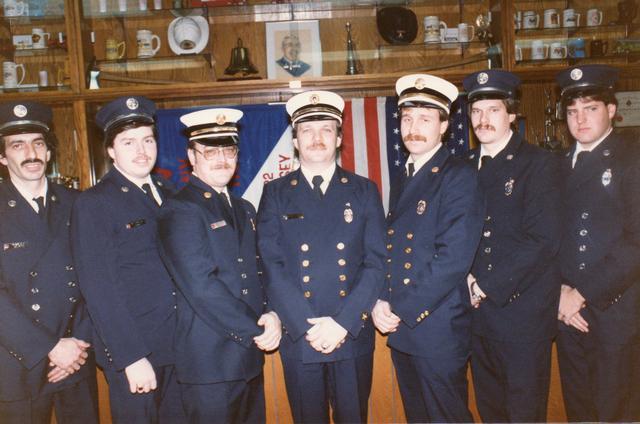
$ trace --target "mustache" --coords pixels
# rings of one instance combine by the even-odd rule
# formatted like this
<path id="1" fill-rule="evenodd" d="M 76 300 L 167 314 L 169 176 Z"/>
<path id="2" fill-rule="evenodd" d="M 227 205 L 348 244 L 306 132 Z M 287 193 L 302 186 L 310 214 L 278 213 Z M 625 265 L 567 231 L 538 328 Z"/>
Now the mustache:
<path id="1" fill-rule="evenodd" d="M 222 163 L 217 163 L 212 166 L 211 167 L 210 169 L 214 170 L 233 169 L 234 167 L 225 162 L 220 162 Z"/>
<path id="2" fill-rule="evenodd" d="M 314 143 L 309 146 L 309 149 L 313 150 L 318 149 L 326 149 L 326 145 L 325 144 L 321 142 L 316 142 L 318 143 Z"/>
<path id="3" fill-rule="evenodd" d="M 410 134 L 402 138 L 403 142 L 414 141 L 419 141 L 426 142 L 428 141 L 427 138 L 421 135 L 414 134 Z"/>
<path id="4" fill-rule="evenodd" d="M 475 131 L 483 129 L 485 130 L 496 131 L 495 129 L 496 128 L 491 125 L 484 125 L 480 124 L 475 127 L 474 128 Z"/>
<path id="5" fill-rule="evenodd" d="M 44 165 L 44 163 L 41 159 L 35 158 L 33 159 L 27 159 L 22 162 L 21 161 L 21 166 L 23 166 L 32 163 L 38 163 Z"/>

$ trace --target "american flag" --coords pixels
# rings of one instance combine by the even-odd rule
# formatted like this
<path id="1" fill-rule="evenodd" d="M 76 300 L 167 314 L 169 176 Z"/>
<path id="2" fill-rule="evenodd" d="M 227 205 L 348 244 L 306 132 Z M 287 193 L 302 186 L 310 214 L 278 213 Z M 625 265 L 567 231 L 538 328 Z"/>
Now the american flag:
<path id="1" fill-rule="evenodd" d="M 401 139 L 396 97 L 369 97 L 346 100 L 343 121 L 343 141 L 339 160 L 341 167 L 369 178 L 377 184 L 386 210 L 388 205 L 390 183 L 398 172 L 403 172 L 406 155 Z M 291 131 L 284 105 L 279 104 L 232 106 L 245 112 L 240 124 L 240 146 L 239 169 L 232 190 L 258 206 L 264 183 L 284 175 L 297 167 L 291 139 Z M 178 117 L 194 109 L 167 109 L 158 111 L 159 150 L 156 171 L 179 186 L 185 183 L 188 172 L 186 153 L 186 140 Z M 463 156 L 469 149 L 468 124 L 466 103 L 461 96 L 452 107 L 449 129 L 442 139 L 447 148 L 454 156 Z"/>

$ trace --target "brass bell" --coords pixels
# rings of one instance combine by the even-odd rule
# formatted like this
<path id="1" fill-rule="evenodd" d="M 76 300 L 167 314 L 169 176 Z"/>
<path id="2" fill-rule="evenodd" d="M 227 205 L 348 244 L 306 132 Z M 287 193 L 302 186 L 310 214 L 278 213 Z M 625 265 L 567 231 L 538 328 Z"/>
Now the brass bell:
<path id="1" fill-rule="evenodd" d="M 242 75 L 253 74 L 258 73 L 258 71 L 251 63 L 248 56 L 248 49 L 243 47 L 243 44 L 241 38 L 238 38 L 237 43 L 237 47 L 233 48 L 231 54 L 230 62 L 229 66 L 225 69 L 224 73 L 228 75 L 233 75 L 240 72 Z"/>

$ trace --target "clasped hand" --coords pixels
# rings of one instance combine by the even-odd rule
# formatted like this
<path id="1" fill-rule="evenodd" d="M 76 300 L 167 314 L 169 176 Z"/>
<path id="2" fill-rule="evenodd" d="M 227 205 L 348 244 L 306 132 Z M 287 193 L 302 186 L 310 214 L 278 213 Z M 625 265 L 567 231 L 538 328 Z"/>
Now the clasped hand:
<path id="1" fill-rule="evenodd" d="M 339 324 L 331 317 L 325 316 L 326 317 L 310 318 L 306 320 L 313 325 L 307 332 L 306 339 L 315 350 L 325 354 L 329 354 L 339 347 L 345 342 L 347 334 L 347 330 Z"/>

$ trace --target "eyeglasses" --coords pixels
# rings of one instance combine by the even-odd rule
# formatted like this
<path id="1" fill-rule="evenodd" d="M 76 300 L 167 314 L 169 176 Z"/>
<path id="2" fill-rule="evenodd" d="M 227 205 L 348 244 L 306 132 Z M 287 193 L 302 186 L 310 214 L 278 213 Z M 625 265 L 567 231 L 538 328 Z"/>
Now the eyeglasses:
<path id="1" fill-rule="evenodd" d="M 209 161 L 215 159 L 219 154 L 223 155 L 225 159 L 233 159 L 237 156 L 238 152 L 238 148 L 235 146 L 227 146 L 223 147 L 213 147 L 207 148 L 202 151 L 194 148 L 194 151 L 201 154 L 205 159 Z"/>

